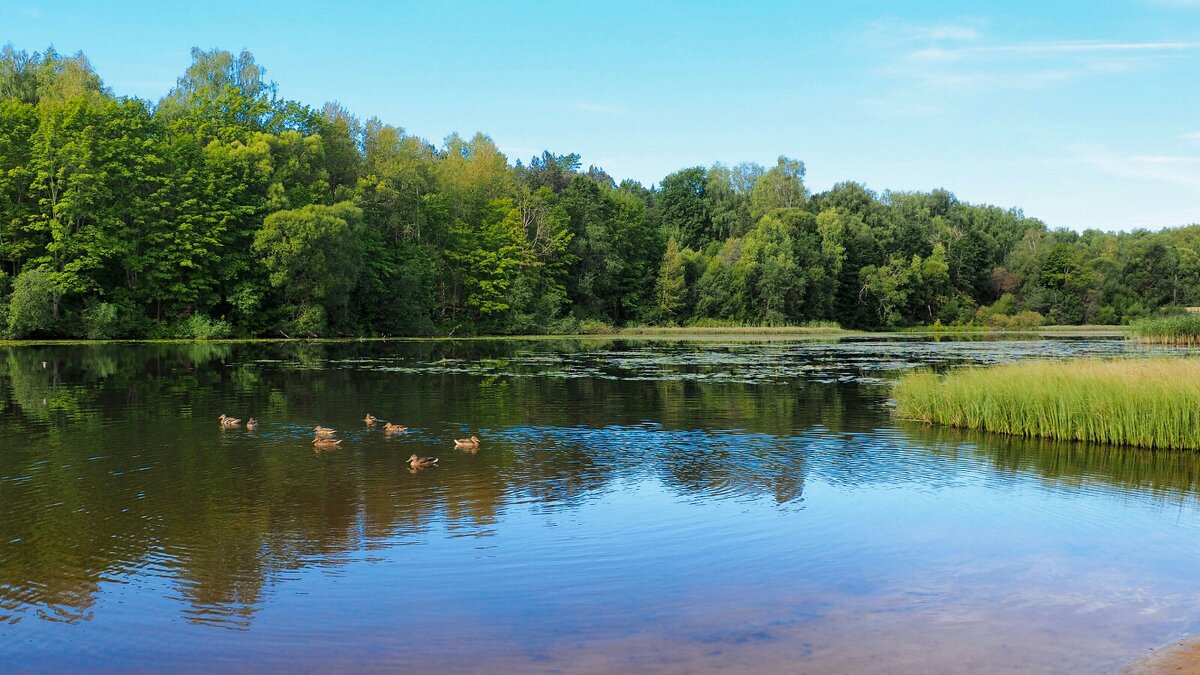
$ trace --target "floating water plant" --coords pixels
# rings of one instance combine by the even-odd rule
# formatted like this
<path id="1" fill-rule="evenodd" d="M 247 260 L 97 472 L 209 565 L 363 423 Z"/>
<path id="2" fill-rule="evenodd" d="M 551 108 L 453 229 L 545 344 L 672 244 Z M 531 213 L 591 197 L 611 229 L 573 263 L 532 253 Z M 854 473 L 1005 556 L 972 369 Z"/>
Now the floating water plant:
<path id="1" fill-rule="evenodd" d="M 1040 361 L 990 367 L 968 367 L 940 375 L 926 370 L 903 375 L 894 391 L 897 418 L 1023 436 L 1107 443 L 1151 448 L 1200 449 L 1200 358 L 1155 358 L 1151 359 Z"/>

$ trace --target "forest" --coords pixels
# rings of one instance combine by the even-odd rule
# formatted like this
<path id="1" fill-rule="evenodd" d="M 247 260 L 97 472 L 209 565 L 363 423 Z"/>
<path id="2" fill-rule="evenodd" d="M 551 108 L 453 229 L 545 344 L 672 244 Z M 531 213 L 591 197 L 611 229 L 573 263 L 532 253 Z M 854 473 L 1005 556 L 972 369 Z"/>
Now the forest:
<path id="1" fill-rule="evenodd" d="M 1014 208 L 963 203 L 947 190 L 878 193 L 849 180 L 817 194 L 806 189 L 804 162 L 781 156 L 772 167 L 750 163 L 682 168 L 650 186 L 616 178 L 567 151 L 511 162 L 486 135 L 450 135 L 439 146 L 377 119 L 360 119 L 335 102 L 316 107 L 283 98 L 251 53 L 194 49 L 190 66 L 159 102 L 114 94 L 82 54 L 19 51 L 9 44 L 0 54 L 0 324 L 4 338 L 165 338 L 402 336 L 600 332 L 628 325 L 773 326 L 817 324 L 869 329 L 924 325 L 1026 327 L 1048 324 L 1118 324 L 1200 303 L 1200 224 L 1152 232 L 1054 229 Z"/>

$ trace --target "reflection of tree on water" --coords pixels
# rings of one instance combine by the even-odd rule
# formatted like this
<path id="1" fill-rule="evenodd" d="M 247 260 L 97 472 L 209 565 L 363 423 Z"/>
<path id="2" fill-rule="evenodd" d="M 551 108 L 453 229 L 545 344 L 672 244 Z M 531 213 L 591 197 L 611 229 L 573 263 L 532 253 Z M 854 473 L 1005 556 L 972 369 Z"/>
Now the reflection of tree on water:
<path id="1" fill-rule="evenodd" d="M 1169 501 L 1195 500 L 1200 496 L 1200 452 L 1158 451 L 1039 438 L 1027 438 L 948 428 L 906 424 L 901 428 L 918 444 L 940 454 L 985 461 L 991 469 L 1005 473 L 1033 473 L 1060 485 L 1083 487 L 1093 485 L 1114 487 Z"/>
<path id="2" fill-rule="evenodd" d="M 843 410 L 861 405 L 856 389 L 802 385 L 702 385 L 692 382 L 480 377 L 372 372 L 323 365 L 352 354 L 414 350 L 413 345 L 122 345 L 7 349 L 0 359 L 9 429 L 28 441 L 0 450 L 0 613 L 13 620 L 38 610 L 70 620 L 87 619 L 104 579 L 146 571 L 170 579 L 190 621 L 244 628 L 286 571 L 344 560 L 351 552 L 390 546 L 440 527 L 469 531 L 496 523 L 508 504 L 529 502 L 550 510 L 575 507 L 622 477 L 652 476 L 684 494 L 767 496 L 782 503 L 800 498 L 805 459 L 772 439 L 819 423 L 838 428 L 859 424 Z M 221 412 L 254 413 L 266 420 L 361 419 L 364 401 L 386 403 L 409 419 L 457 419 L 491 431 L 470 472 L 430 471 L 414 477 L 406 472 L 402 454 L 357 454 L 353 447 L 320 457 L 248 446 L 245 434 L 219 432 L 214 417 Z M 417 357 L 478 358 L 479 348 L 463 343 L 416 345 Z M 753 429 L 758 435 L 690 431 L 712 425 Z M 662 427 L 645 426 L 644 419 L 662 419 Z M 397 391 L 426 394 L 397 400 Z M 269 442 L 270 432 L 259 432 L 254 442 Z"/>
<path id="3" fill-rule="evenodd" d="M 277 583 L 293 570 L 337 565 L 361 552 L 434 537 L 439 529 L 479 535 L 503 521 L 506 508 L 525 503 L 547 512 L 574 508 L 626 481 L 654 480 L 683 497 L 766 499 L 791 506 L 802 502 L 806 479 L 860 485 L 919 474 L 910 445 L 931 445 L 923 429 L 904 439 L 891 430 L 879 388 L 856 383 L 826 385 L 802 381 L 760 383 L 463 375 L 449 372 L 416 374 L 386 368 L 408 361 L 503 359 L 530 349 L 526 343 L 424 343 L 87 346 L 7 349 L 0 356 L 0 383 L 7 432 L 24 440 L 0 448 L 0 621 L 43 615 L 53 620 L 87 620 L 105 580 L 146 573 L 165 579 L 188 620 L 235 628 L 248 626 Z M 1188 460 L 1096 453 L 1085 459 L 1046 447 L 986 444 L 998 470 L 1034 470 L 1053 477 L 1194 494 L 1200 470 Z M 286 425 L 299 429 L 319 420 L 360 424 L 367 410 L 427 430 L 387 441 L 397 449 L 445 433 L 444 459 L 454 459 L 450 433 L 483 430 L 484 448 L 452 468 L 408 474 L 404 452 L 354 442 L 314 458 L 306 438 L 288 440 Z M 257 416 L 266 423 L 256 435 L 218 431 L 215 419 L 221 412 Z M 961 452 L 970 445 L 956 441 L 942 450 Z"/>

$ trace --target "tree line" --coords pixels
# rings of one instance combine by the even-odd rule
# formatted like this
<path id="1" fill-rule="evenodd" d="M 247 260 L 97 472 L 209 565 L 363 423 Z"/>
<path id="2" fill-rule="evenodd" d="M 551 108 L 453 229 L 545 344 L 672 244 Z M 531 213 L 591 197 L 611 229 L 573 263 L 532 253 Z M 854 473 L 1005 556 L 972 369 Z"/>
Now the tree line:
<path id="1" fill-rule="evenodd" d="M 8 45 L 0 54 L 0 328 L 10 338 L 203 338 L 245 336 L 356 336 L 566 333 L 633 324 L 784 325 L 829 322 L 860 329 L 913 325 L 1121 323 L 1175 306 L 1200 304 L 1200 226 L 1119 233 L 1054 229 L 1018 210 L 963 203 L 946 191 L 877 193 L 851 181 L 814 195 L 806 188 L 804 163 L 784 156 L 769 168 L 752 163 L 683 168 L 650 187 L 581 164 L 579 154 L 550 152 L 513 164 L 486 135 L 450 136 L 438 146 L 377 119 L 361 120 L 335 102 L 317 108 L 283 98 L 250 53 L 198 49 L 174 88 L 157 102 L 114 95 L 83 55 L 19 51 Z"/>

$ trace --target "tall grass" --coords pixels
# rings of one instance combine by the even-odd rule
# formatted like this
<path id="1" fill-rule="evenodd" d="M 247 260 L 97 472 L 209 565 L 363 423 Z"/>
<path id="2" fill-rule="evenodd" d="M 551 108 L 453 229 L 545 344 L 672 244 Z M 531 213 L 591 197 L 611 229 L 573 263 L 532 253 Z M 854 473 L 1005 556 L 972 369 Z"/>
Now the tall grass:
<path id="1" fill-rule="evenodd" d="M 1044 361 L 989 367 L 962 368 L 941 376 L 926 370 L 903 375 L 894 390 L 897 417 L 904 419 L 1022 436 L 1108 443 L 1149 448 L 1200 449 L 1200 359 L 1159 358 L 1108 361 L 1093 359 L 1053 362 Z"/>
<path id="2" fill-rule="evenodd" d="M 1133 338 L 1141 342 L 1164 344 L 1174 344 L 1195 345 L 1200 344 L 1200 314 L 1180 314 L 1167 316 L 1142 319 L 1130 323 L 1129 328 Z"/>

